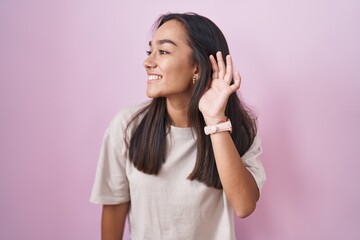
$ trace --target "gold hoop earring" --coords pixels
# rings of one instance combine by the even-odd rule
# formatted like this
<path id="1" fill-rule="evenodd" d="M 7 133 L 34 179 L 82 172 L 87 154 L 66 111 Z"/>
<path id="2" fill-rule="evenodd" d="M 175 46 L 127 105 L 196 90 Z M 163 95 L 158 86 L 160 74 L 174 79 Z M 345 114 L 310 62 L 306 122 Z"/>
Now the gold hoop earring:
<path id="1" fill-rule="evenodd" d="M 195 83 L 197 79 L 196 80 L 196 75 L 194 75 L 192 79 L 193 83 L 194 85 Z"/>

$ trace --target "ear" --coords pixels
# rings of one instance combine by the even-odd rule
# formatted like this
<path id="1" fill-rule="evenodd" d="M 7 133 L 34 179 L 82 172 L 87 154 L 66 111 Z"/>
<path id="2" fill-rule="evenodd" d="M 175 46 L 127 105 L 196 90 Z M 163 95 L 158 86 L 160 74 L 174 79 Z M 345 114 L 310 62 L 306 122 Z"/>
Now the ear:
<path id="1" fill-rule="evenodd" d="M 195 62 L 193 70 L 193 75 L 195 75 L 198 80 L 200 73 L 200 66 L 197 62 L 196 64 Z"/>

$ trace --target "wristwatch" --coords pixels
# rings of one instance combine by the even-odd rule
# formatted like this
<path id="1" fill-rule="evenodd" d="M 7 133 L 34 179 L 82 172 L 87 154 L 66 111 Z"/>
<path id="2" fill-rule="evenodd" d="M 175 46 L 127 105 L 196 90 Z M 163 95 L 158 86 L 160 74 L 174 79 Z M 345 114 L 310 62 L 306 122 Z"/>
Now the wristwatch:
<path id="1" fill-rule="evenodd" d="M 220 132 L 229 131 L 230 133 L 232 132 L 232 128 L 231 121 L 227 118 L 226 120 L 213 125 L 207 126 L 204 127 L 205 134 L 208 135 Z"/>

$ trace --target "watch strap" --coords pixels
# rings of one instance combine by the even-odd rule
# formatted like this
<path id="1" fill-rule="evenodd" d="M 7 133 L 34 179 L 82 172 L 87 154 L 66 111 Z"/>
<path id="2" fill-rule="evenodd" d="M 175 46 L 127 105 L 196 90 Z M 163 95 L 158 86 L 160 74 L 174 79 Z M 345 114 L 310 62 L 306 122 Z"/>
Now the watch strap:
<path id="1" fill-rule="evenodd" d="M 214 134 L 220 132 L 229 131 L 230 133 L 232 132 L 232 128 L 231 121 L 228 119 L 224 120 L 226 121 L 222 121 L 217 124 L 206 126 L 204 127 L 204 131 L 206 135 Z"/>

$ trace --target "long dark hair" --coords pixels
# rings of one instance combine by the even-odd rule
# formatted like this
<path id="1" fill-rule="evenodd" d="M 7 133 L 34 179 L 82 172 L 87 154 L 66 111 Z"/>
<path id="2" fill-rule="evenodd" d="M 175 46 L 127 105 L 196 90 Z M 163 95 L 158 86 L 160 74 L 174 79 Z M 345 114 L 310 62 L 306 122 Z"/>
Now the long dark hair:
<path id="1" fill-rule="evenodd" d="M 184 26 L 187 32 L 188 45 L 192 48 L 192 55 L 194 62 L 198 64 L 200 71 L 188 109 L 188 115 L 189 123 L 197 137 L 197 155 L 195 167 L 191 173 L 189 173 L 188 179 L 201 181 L 208 186 L 221 189 L 222 185 L 219 176 L 216 165 L 210 137 L 205 135 L 203 130 L 205 123 L 202 115 L 198 108 L 199 100 L 210 84 L 212 72 L 211 64 L 209 60 L 209 55 L 215 56 L 217 51 L 221 51 L 224 59 L 229 53 L 228 45 L 224 36 L 220 29 L 209 19 L 194 13 L 170 13 L 161 16 L 155 23 L 156 29 L 169 20 L 177 20 Z M 127 131 L 132 123 L 142 117 L 131 136 L 130 141 L 125 139 L 128 144 L 130 160 L 138 170 L 148 174 L 157 175 L 166 159 L 166 135 L 169 130 L 169 122 L 166 109 L 166 98 L 160 97 L 154 99 L 138 113 L 134 116 L 127 126 Z M 225 113 L 231 121 L 233 126 L 232 138 L 240 155 L 243 155 L 250 147 L 256 135 L 256 124 L 249 111 L 246 107 L 240 100 L 236 93 L 232 93 L 229 97 Z"/>

